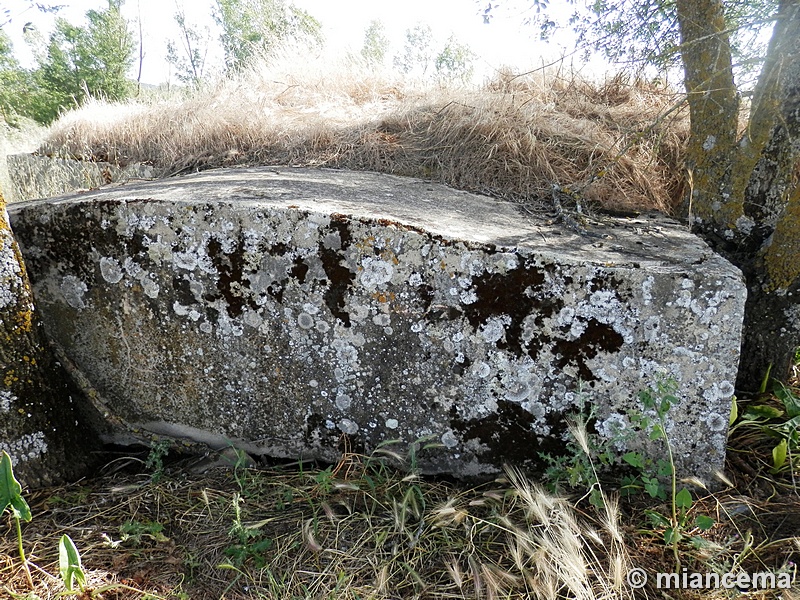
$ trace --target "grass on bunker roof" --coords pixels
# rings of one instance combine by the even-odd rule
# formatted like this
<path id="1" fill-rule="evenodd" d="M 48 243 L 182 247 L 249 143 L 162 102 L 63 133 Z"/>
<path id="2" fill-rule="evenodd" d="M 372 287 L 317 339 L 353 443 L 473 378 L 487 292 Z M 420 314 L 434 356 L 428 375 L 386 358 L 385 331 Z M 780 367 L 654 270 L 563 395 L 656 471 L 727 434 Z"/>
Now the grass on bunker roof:
<path id="1" fill-rule="evenodd" d="M 64 532 L 71 536 L 80 551 L 88 583 L 84 596 L 117 600 L 141 598 L 217 599 L 284 598 L 572 598 L 590 600 L 634 598 L 734 598 L 742 590 L 708 589 L 657 590 L 653 581 L 656 573 L 676 570 L 674 555 L 664 542 L 664 526 L 654 525 L 648 514 L 670 510 L 664 502 L 640 495 L 619 499 L 614 481 L 603 481 L 604 509 L 589 504 L 587 489 L 547 490 L 512 469 L 491 483 L 472 485 L 418 476 L 407 460 L 400 470 L 388 465 L 402 459 L 386 446 L 369 457 L 345 452 L 337 465 L 248 465 L 242 456 L 228 451 L 227 464 L 200 472 L 198 457 L 160 456 L 164 445 L 114 458 L 98 477 L 28 495 L 34 519 L 22 526 L 35 587 L 31 590 L 17 555 L 13 523 L 4 518 L 0 549 L 0 592 L 11 598 L 57 598 L 65 591 L 58 575 L 57 541 Z M 793 468 L 771 473 L 773 440 L 754 424 L 738 420 L 730 441 L 726 478 L 730 484 L 716 493 L 700 492 L 691 510 L 711 517 L 715 523 L 707 532 L 690 526 L 678 548 L 682 568 L 689 573 L 789 573 L 794 582 L 800 551 L 800 460 L 792 456 Z M 747 598 L 800 598 L 797 582 L 793 589 L 748 591 Z M 628 570 L 639 567 L 651 575 L 646 587 L 634 590 L 625 582 Z M 741 404 L 741 408 L 781 404 L 771 393 Z"/>
<path id="2" fill-rule="evenodd" d="M 52 126 L 39 153 L 124 164 L 142 162 L 154 165 L 167 176 L 211 168 L 241 165 L 299 165 L 367 170 L 419 177 L 524 204 L 534 211 L 551 207 L 554 184 L 563 192 L 560 201 L 623 211 L 656 209 L 669 213 L 682 199 L 682 157 L 689 126 L 682 95 L 667 86 L 618 75 L 594 83 L 563 67 L 519 75 L 505 69 L 481 85 L 465 86 L 409 81 L 390 73 L 377 73 L 356 62 L 302 64 L 283 57 L 255 63 L 237 76 L 191 90 L 118 104 L 93 102 L 66 114 Z"/>

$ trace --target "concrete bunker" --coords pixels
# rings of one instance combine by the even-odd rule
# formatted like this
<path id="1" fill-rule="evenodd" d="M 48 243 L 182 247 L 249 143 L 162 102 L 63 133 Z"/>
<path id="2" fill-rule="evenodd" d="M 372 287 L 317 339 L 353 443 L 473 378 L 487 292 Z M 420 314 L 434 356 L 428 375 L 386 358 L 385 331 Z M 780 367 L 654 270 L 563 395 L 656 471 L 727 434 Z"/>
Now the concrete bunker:
<path id="1" fill-rule="evenodd" d="M 663 376 L 678 382 L 681 404 L 669 412 L 669 434 L 680 472 L 706 479 L 723 466 L 728 421 L 739 352 L 745 289 L 739 271 L 678 225 L 658 216 L 627 219 L 586 238 L 530 219 L 513 205 L 417 180 L 370 173 L 288 168 L 257 168 L 219 171 L 9 206 L 9 213 L 27 265 L 48 335 L 96 390 L 114 424 L 106 438 L 123 441 L 142 432 L 188 438 L 220 447 L 232 442 L 254 453 L 337 460 L 343 435 L 356 451 L 369 452 L 385 441 L 399 440 L 400 448 L 423 438 L 440 444 L 420 459 L 425 472 L 481 477 L 499 471 L 505 461 L 534 470 L 541 465 L 540 453 L 563 451 L 567 413 L 592 411 L 595 431 L 615 440 L 628 425 L 627 411 L 637 407 L 636 392 Z M 648 448 L 644 435 L 620 443 Z"/>

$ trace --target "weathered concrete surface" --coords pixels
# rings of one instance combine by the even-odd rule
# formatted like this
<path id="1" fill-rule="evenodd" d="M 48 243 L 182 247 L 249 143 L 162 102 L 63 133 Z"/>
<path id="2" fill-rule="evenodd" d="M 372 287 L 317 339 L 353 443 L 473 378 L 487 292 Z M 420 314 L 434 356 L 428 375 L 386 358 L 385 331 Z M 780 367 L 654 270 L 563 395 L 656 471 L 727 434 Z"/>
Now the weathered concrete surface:
<path id="1" fill-rule="evenodd" d="M 376 174 L 282 168 L 221 171 L 12 206 L 10 213 L 49 333 L 90 380 L 113 413 L 135 428 L 223 445 L 232 439 L 253 453 L 337 459 L 343 433 L 353 449 L 368 452 L 386 439 L 409 443 L 429 435 L 443 445 L 421 461 L 426 471 L 486 476 L 506 461 L 535 468 L 539 452 L 562 453 L 566 413 L 594 406 L 597 431 L 607 437 L 627 426 L 627 410 L 639 407 L 636 394 L 663 373 L 679 382 L 682 402 L 670 412 L 668 429 L 681 473 L 707 478 L 723 465 L 727 426 L 738 358 L 745 291 L 739 272 L 678 225 L 651 219 L 630 220 L 601 232 L 606 238 L 581 237 L 531 221 L 512 205 L 415 180 Z M 663 447 L 650 446 L 650 451 L 663 457 Z"/>
<path id="2" fill-rule="evenodd" d="M 48 347 L 17 245 L 9 227 L 2 195 L 0 195 L 0 450 L 9 453 L 18 480 L 26 487 L 39 487 L 81 477 L 92 465 L 91 453 L 100 445 L 96 434 L 87 439 L 86 432 L 92 430 L 80 403 L 63 370 L 53 359 Z M 93 423 L 95 430 L 98 424 L 96 419 Z"/>
<path id="3" fill-rule="evenodd" d="M 7 165 L 10 187 L 7 191 L 7 201 L 12 202 L 51 197 L 80 190 L 97 188 L 115 182 L 124 182 L 134 179 L 152 179 L 159 176 L 154 167 L 147 165 L 133 164 L 122 167 L 104 162 L 83 161 L 32 154 L 18 154 L 7 156 Z"/>

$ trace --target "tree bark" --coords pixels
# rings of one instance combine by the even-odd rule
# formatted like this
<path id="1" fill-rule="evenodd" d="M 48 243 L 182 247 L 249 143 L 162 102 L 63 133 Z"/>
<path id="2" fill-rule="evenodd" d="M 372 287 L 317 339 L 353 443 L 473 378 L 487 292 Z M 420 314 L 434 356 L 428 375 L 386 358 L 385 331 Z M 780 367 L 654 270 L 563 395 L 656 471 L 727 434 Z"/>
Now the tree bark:
<path id="1" fill-rule="evenodd" d="M 0 194 L 0 450 L 6 450 L 11 457 L 17 477 L 25 486 L 38 487 L 76 478 L 85 473 L 90 466 L 91 452 L 96 448 L 98 435 L 87 426 L 88 413 L 81 413 L 82 403 L 63 370 L 53 357 L 45 340 L 34 305 L 31 289 L 17 243 L 9 226 L 4 200 Z"/>
<path id="2" fill-rule="evenodd" d="M 752 391 L 757 390 L 765 373 L 771 368 L 771 377 L 786 383 L 790 375 L 796 351 L 800 344 L 800 189 L 795 181 L 789 198 L 780 214 L 773 232 L 756 254 L 754 258 L 741 266 L 748 282 L 748 297 L 745 310 L 744 335 L 737 385 L 739 390 Z M 799 113 L 795 110 L 795 121 Z"/>
<path id="3" fill-rule="evenodd" d="M 800 200 L 796 167 L 800 153 L 800 4 L 799 0 L 780 0 L 766 61 L 754 93 L 748 126 L 740 139 L 736 140 L 739 109 L 731 66 L 731 57 L 721 0 L 678 0 L 676 4 L 681 35 L 685 80 L 691 123 L 687 162 L 691 194 L 686 204 L 695 231 L 743 271 L 748 290 L 737 390 L 756 391 L 768 369 L 777 380 L 786 381 L 800 340 Z"/>
<path id="4" fill-rule="evenodd" d="M 775 124 L 780 122 L 782 95 L 786 76 L 792 66 L 786 62 L 792 53 L 792 46 L 800 33 L 797 29 L 797 15 L 791 14 L 799 9 L 796 3 L 783 1 L 779 6 L 773 31 L 762 70 L 753 93 L 748 124 L 740 140 L 734 162 L 731 191 L 733 197 L 745 197 L 744 212 L 751 221 L 767 228 L 759 235 L 761 244 L 766 238 L 762 233 L 775 227 L 780 206 L 775 206 L 775 189 L 766 180 L 755 182 L 755 187 L 750 186 L 755 174 L 762 170 L 758 165 L 772 155 L 780 155 L 786 148 L 785 141 L 774 135 Z M 767 201 L 768 196 L 772 198 L 772 202 Z"/>
<path id="5" fill-rule="evenodd" d="M 759 79 L 749 130 L 768 129 L 769 136 L 751 173 L 744 199 L 745 212 L 755 225 L 748 238 L 739 244 L 750 257 L 740 263 L 748 283 L 748 301 L 746 307 L 741 363 L 737 385 L 742 390 L 756 390 L 770 365 L 772 377 L 785 382 L 789 377 L 796 350 L 800 344 L 800 192 L 797 169 L 800 151 L 800 4 L 797 0 L 781 0 L 765 67 Z M 746 251 L 757 245 L 753 252 Z"/>
<path id="6" fill-rule="evenodd" d="M 732 198 L 730 191 L 731 160 L 736 144 L 739 102 L 733 76 L 731 52 L 721 0 L 677 0 L 676 7 L 681 36 L 681 52 L 684 68 L 684 80 L 690 112 L 690 133 L 686 161 L 689 183 L 685 209 L 691 221 L 695 221 L 706 231 L 732 228 L 742 213 L 742 198 Z"/>

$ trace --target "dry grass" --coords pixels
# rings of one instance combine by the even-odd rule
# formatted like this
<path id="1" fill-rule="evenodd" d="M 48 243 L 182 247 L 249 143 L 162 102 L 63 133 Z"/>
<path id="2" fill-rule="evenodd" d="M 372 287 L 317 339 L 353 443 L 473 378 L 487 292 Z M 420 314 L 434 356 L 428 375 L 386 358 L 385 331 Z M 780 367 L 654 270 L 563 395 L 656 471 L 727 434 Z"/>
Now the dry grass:
<path id="1" fill-rule="evenodd" d="M 172 174 L 223 166 L 261 164 L 311 165 L 378 171 L 431 179 L 462 189 L 485 193 L 538 207 L 550 204 L 554 183 L 577 199 L 610 210 L 669 210 L 680 200 L 683 145 L 688 132 L 687 119 L 676 107 L 681 98 L 670 90 L 618 76 L 598 84 L 556 70 L 520 76 L 504 71 L 479 88 L 426 86 L 367 71 L 357 64 L 293 65 L 260 63 L 238 77 L 180 98 L 114 106 L 93 103 L 58 120 L 40 151 L 122 163 L 149 162 Z"/>
<path id="2" fill-rule="evenodd" d="M 94 588 L 114 582 L 124 584 L 105 593 L 106 598 L 137 598 L 147 593 L 161 597 L 220 598 L 575 598 L 583 600 L 630 598 L 623 576 L 629 567 L 620 530 L 612 517 L 598 522 L 579 514 L 568 501 L 537 488 L 516 473 L 490 486 L 463 488 L 390 470 L 381 460 L 349 454 L 334 468 L 302 472 L 246 470 L 219 471 L 200 477 L 181 469 L 157 485 L 145 476 L 115 476 L 36 494 L 31 505 L 35 519 L 24 529 L 39 598 L 53 598 L 64 588 L 50 573 L 58 573 L 53 539 L 68 532 L 82 553 Z M 0 580 L 7 580 L 6 593 L 24 594 L 28 585 L 17 559 L 13 534 L 0 541 Z"/>
<path id="3" fill-rule="evenodd" d="M 115 460 L 108 469 L 128 463 L 129 469 L 60 488 L 39 491 L 29 498 L 34 518 L 23 530 L 35 584 L 32 596 L 18 558 L 11 522 L 0 540 L 0 592 L 11 598 L 57 598 L 64 590 L 58 577 L 57 537 L 67 532 L 79 546 L 92 590 L 104 589 L 99 598 L 125 600 L 140 598 L 212 599 L 361 598 L 618 600 L 663 597 L 652 583 L 635 592 L 625 583 L 628 570 L 637 566 L 652 574 L 674 570 L 673 558 L 661 539 L 662 532 L 646 526 L 645 509 L 666 510 L 643 500 L 620 502 L 607 494 L 604 510 L 549 492 L 512 470 L 492 484 L 468 486 L 426 479 L 388 467 L 381 452 L 369 457 L 345 453 L 339 464 L 326 468 L 246 468 L 242 465 L 195 474 L 190 458 L 172 464 L 158 484 L 139 468 L 143 460 Z M 771 498 L 742 495 L 738 488 L 697 500 L 694 509 L 714 516 L 717 523 L 710 532 L 694 531 L 681 548 L 682 563 L 690 572 L 777 571 L 800 559 L 800 499 L 795 493 Z M 670 590 L 672 599 L 730 598 L 725 590 Z M 749 598 L 791 598 L 788 591 L 750 592 Z"/>
<path id="4" fill-rule="evenodd" d="M 7 155 L 33 152 L 45 139 L 47 129 L 27 119 L 19 118 L 13 127 L 8 125 L 1 115 L 0 117 L 0 190 L 4 195 L 6 201 L 12 201 L 16 200 L 9 191 L 13 188 L 10 181 L 7 164 Z"/>

